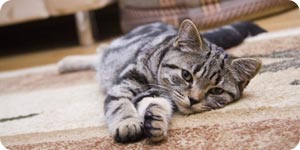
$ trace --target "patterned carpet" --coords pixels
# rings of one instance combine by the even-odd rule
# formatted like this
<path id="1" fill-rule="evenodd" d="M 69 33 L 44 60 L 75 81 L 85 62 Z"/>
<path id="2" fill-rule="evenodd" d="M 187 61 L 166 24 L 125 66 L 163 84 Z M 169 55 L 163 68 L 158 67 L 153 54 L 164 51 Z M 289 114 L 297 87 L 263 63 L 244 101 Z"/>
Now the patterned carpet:
<path id="1" fill-rule="evenodd" d="M 130 144 L 122 144 L 114 143 L 107 130 L 103 115 L 103 102 L 104 96 L 100 94 L 94 72 L 88 71 L 59 75 L 56 66 L 52 65 L 0 73 L 0 139 L 4 146 L 10 149 L 85 149 L 159 149 L 163 150 L 170 149 L 231 149 L 293 149 L 300 140 L 300 42 L 300 28 L 264 34 L 247 40 L 239 46 L 227 51 L 235 56 L 259 57 L 263 62 L 263 67 L 261 71 L 247 87 L 241 100 L 222 109 L 187 116 L 176 113 L 172 121 L 168 139 L 160 144 L 153 144 L 146 140 Z"/>

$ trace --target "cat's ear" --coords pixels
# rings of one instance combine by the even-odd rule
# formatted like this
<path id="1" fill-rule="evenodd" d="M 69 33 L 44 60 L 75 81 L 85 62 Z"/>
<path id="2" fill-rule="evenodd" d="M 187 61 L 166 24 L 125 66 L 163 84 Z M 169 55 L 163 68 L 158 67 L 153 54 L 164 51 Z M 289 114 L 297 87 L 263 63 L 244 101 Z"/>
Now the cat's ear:
<path id="1" fill-rule="evenodd" d="M 249 81 L 257 74 L 261 67 L 262 63 L 259 59 L 251 58 L 236 58 L 238 59 L 234 59 L 231 63 L 232 72 L 235 79 L 240 82 L 245 82 Z"/>
<path id="2" fill-rule="evenodd" d="M 174 46 L 186 46 L 192 49 L 193 50 L 206 50 L 205 47 L 205 42 L 199 32 L 195 24 L 190 20 L 187 19 L 183 21 L 180 26 L 177 38 L 174 43 Z"/>

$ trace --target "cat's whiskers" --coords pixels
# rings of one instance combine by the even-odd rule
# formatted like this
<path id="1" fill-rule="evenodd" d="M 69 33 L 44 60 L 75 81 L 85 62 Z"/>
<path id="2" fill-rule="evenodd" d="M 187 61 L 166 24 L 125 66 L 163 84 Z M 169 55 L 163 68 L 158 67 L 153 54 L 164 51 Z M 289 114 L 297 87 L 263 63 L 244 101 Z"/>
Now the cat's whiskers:
<path id="1" fill-rule="evenodd" d="M 176 95 L 174 96 L 176 96 L 183 99 L 184 97 L 184 95 L 178 91 L 172 88 L 166 87 L 161 85 L 155 84 L 150 84 L 148 85 L 152 86 L 168 91 L 166 92 L 170 92 L 174 94 Z"/>
<path id="2" fill-rule="evenodd" d="M 181 105 L 179 106 L 188 107 L 190 106 L 190 104 L 186 102 L 186 97 L 181 93 L 175 89 L 174 89 L 170 87 L 166 87 L 161 85 L 153 84 L 148 84 L 157 88 L 159 88 L 166 91 L 167 92 L 169 93 L 165 95 L 169 96 L 171 93 L 173 98 L 172 98 L 175 103 Z"/>

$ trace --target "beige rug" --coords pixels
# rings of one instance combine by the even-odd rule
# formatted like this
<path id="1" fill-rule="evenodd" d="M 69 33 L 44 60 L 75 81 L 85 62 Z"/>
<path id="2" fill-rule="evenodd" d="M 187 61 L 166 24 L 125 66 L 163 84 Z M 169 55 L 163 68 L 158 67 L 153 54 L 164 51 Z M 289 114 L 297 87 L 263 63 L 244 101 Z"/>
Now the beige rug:
<path id="1" fill-rule="evenodd" d="M 94 72 L 89 71 L 58 75 L 56 66 L 52 65 L 9 72 L 0 72 L 0 139 L 4 146 L 10 149 L 97 149 L 101 150 L 112 149 L 200 149 L 291 149 L 297 145 L 300 139 L 300 28 L 292 30 L 270 33 L 249 39 L 241 45 L 227 51 L 238 56 L 260 57 L 264 64 L 260 74 L 254 78 L 245 91 L 242 100 L 218 110 L 187 116 L 175 114 L 169 133 L 169 138 L 162 143 L 153 145 L 146 140 L 130 144 L 116 144 L 109 135 L 103 117 L 103 102 L 104 96 L 99 94 Z"/>

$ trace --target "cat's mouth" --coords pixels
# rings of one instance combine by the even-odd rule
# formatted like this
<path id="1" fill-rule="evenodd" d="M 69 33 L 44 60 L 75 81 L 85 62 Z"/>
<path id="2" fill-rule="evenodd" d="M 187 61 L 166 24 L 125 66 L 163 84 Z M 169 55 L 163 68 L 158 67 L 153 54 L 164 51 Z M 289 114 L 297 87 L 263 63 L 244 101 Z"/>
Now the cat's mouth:
<path id="1" fill-rule="evenodd" d="M 199 102 L 196 101 L 196 100 L 189 97 L 186 97 L 178 99 L 175 100 L 175 104 L 176 104 L 179 111 L 184 114 L 190 114 L 195 113 L 191 107 Z"/>

